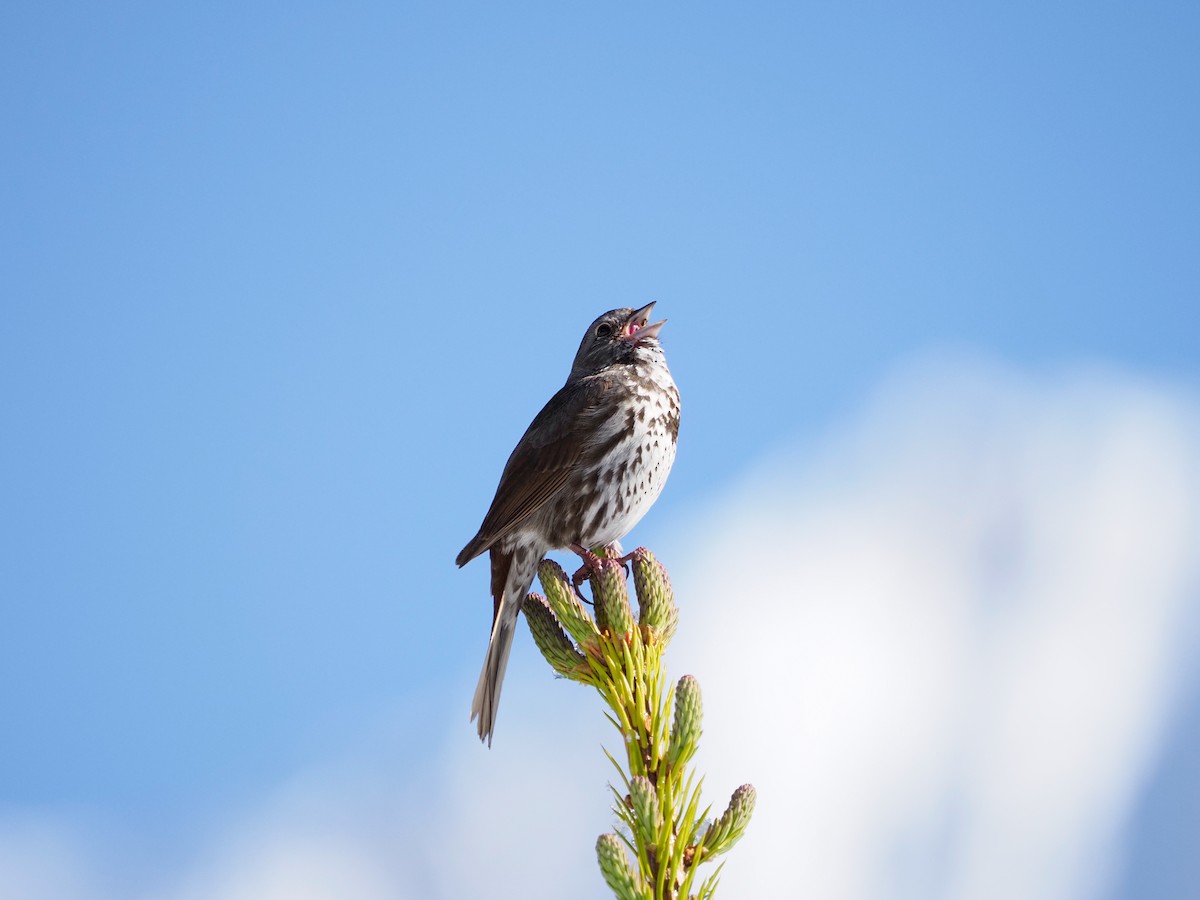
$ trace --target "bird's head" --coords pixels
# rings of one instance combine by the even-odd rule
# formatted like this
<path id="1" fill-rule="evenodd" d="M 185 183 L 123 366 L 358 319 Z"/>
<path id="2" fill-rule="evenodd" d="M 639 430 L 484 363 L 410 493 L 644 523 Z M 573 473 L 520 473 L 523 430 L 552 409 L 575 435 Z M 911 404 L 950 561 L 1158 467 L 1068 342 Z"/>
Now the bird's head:
<path id="1" fill-rule="evenodd" d="M 658 335 L 666 320 L 649 323 L 650 314 L 656 303 L 652 302 L 639 309 L 621 308 L 604 313 L 590 325 L 584 335 L 572 366 L 571 377 L 578 378 L 597 373 L 614 364 L 631 363 L 662 353 Z"/>

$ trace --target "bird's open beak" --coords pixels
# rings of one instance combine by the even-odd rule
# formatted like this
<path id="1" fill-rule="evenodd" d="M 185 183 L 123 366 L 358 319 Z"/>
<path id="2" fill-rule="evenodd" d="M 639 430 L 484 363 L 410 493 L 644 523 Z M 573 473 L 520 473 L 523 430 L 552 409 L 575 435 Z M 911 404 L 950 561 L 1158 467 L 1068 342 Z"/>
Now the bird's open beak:
<path id="1" fill-rule="evenodd" d="M 648 325 L 650 315 L 656 302 L 652 302 L 633 312 L 627 321 L 622 332 L 622 338 L 639 342 L 652 338 L 657 338 L 660 330 L 667 320 L 662 320 Z"/>

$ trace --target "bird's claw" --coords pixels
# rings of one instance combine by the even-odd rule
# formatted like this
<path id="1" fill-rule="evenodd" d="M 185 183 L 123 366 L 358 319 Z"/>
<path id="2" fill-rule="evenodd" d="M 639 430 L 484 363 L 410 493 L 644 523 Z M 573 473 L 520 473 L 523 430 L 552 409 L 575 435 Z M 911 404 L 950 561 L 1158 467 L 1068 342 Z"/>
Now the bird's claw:
<path id="1" fill-rule="evenodd" d="M 568 548 L 581 557 L 583 564 L 573 575 L 571 581 L 576 594 L 583 603 L 592 603 L 581 593 L 581 586 L 593 573 L 598 571 L 600 567 L 600 558 L 590 550 L 578 544 L 573 544 Z"/>
<path id="2" fill-rule="evenodd" d="M 573 575 L 571 581 L 576 594 L 582 602 L 591 605 L 591 601 L 587 600 L 581 592 L 581 585 L 598 571 L 601 563 L 601 558 L 595 553 L 579 544 L 570 544 L 569 549 L 581 557 L 583 564 Z M 639 550 L 635 550 L 627 554 L 621 555 L 622 548 L 619 543 L 614 542 L 604 547 L 605 559 L 612 560 L 621 565 L 627 579 L 631 573 L 630 564 Z"/>
<path id="3" fill-rule="evenodd" d="M 637 550 L 627 554 L 623 554 L 621 544 L 615 541 L 605 547 L 605 554 L 606 558 L 613 560 L 620 564 L 627 579 L 631 575 L 630 563 L 637 552 Z"/>
<path id="4" fill-rule="evenodd" d="M 638 551 L 636 550 L 621 556 L 614 556 L 615 561 L 622 565 L 626 578 L 630 577 L 631 573 L 631 563 Z"/>

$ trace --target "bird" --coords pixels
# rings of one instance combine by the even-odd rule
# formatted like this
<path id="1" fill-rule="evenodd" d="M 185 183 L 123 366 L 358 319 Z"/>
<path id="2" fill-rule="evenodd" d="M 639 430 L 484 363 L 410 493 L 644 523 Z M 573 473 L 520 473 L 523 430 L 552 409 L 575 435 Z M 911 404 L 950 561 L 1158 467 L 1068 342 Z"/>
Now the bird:
<path id="1" fill-rule="evenodd" d="M 659 497 L 675 458 L 681 408 L 679 392 L 669 370 L 659 336 L 665 320 L 649 323 L 654 301 L 638 309 L 620 308 L 603 313 L 590 324 L 583 336 L 566 381 L 538 413 L 508 458 L 491 504 L 478 531 L 455 558 L 460 568 L 486 551 L 490 553 L 493 623 L 486 655 L 473 698 L 471 714 L 481 741 L 492 743 L 501 688 L 521 607 L 546 552 L 571 548 L 586 558 L 592 549 L 620 555 L 620 543 Z"/>

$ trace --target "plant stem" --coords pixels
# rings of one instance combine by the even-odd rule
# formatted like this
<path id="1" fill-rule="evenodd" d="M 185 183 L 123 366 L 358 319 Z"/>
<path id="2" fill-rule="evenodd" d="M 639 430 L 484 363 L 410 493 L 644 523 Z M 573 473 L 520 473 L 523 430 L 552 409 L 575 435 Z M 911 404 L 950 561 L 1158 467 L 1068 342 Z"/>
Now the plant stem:
<path id="1" fill-rule="evenodd" d="M 751 785 L 740 786 L 718 821 L 707 823 L 710 807 L 700 808 L 702 780 L 689 765 L 701 735 L 702 707 L 699 683 L 690 675 L 669 687 L 662 655 L 677 626 L 678 614 L 667 572 L 648 550 L 641 548 L 630 555 L 640 614 L 635 621 L 629 601 L 625 570 L 617 560 L 600 559 L 589 577 L 595 616 L 588 615 L 561 567 L 547 559 L 538 571 L 546 597 L 531 593 L 524 606 L 532 634 L 546 659 L 559 674 L 595 688 L 612 711 L 607 716 L 619 732 L 626 752 L 626 768 L 607 749 L 625 792 L 612 785 L 619 833 L 602 835 L 596 847 L 602 873 L 619 900 L 704 900 L 712 897 L 717 887 L 720 865 L 691 893 L 699 865 L 730 849 L 743 834 L 753 810 L 755 795 Z M 632 865 L 622 846 L 633 852 Z"/>

